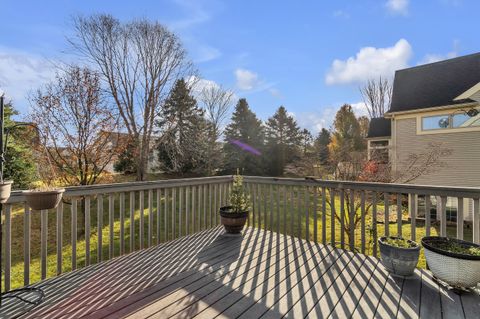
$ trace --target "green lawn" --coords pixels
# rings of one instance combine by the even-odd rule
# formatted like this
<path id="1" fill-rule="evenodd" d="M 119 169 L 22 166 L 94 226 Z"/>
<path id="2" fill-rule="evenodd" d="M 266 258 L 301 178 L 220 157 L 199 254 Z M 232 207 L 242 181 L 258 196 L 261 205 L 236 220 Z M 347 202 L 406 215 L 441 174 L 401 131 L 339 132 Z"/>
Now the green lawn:
<path id="1" fill-rule="evenodd" d="M 320 244 L 322 240 L 322 219 L 321 198 L 318 196 L 317 211 L 314 213 L 314 199 L 312 188 L 306 195 L 303 190 L 294 189 L 294 198 L 292 202 L 288 189 L 273 187 L 270 195 L 270 189 L 267 185 L 257 197 L 250 197 L 255 209 L 255 227 L 259 227 L 258 220 L 260 216 L 262 228 L 284 232 L 285 227 L 287 233 L 296 235 L 300 232 L 302 238 L 306 238 L 307 220 L 305 205 L 308 205 L 309 233 L 309 240 L 314 240 L 314 216 L 316 212 L 318 225 L 317 234 L 317 240 Z M 12 262 L 11 289 L 23 286 L 24 279 L 23 250 L 23 231 L 24 215 L 22 207 L 14 206 L 12 217 Z M 30 283 L 40 280 L 40 214 L 35 212 L 31 216 L 31 248 Z M 48 216 L 48 242 L 47 277 L 55 276 L 57 267 L 56 244 L 56 211 L 49 211 Z M 71 260 L 72 253 L 71 242 L 71 206 L 65 203 L 63 218 L 63 245 L 62 250 L 63 262 L 62 271 L 67 272 L 72 269 Z M 167 198 L 169 211 L 166 223 L 167 227 L 165 232 L 165 221 L 164 216 L 165 198 L 162 193 L 161 200 L 160 236 L 158 241 L 162 242 L 173 237 L 172 230 L 172 197 Z M 91 225 L 90 247 L 92 264 L 97 262 L 97 247 L 98 237 L 96 200 L 92 198 L 90 207 Z M 103 236 L 102 247 L 103 261 L 109 258 L 109 220 L 108 197 L 104 195 L 103 206 L 103 225 L 102 230 Z M 114 256 L 118 256 L 120 252 L 120 228 L 119 197 L 115 194 L 114 219 Z M 77 256 L 77 268 L 85 267 L 85 236 L 82 228 L 78 235 L 76 252 Z M 195 230 L 204 225 L 215 224 L 219 217 L 213 212 L 216 206 L 212 205 L 212 217 L 207 213 L 204 221 L 203 206 L 202 202 L 200 213 L 197 217 Z M 129 197 L 126 193 L 125 200 L 125 252 L 130 252 L 130 238 Z M 135 234 L 134 241 L 135 249 L 139 249 L 139 232 L 140 222 L 139 195 L 137 191 L 135 202 Z M 157 243 L 156 230 L 157 224 L 156 193 L 153 191 L 153 234 L 152 245 Z M 147 246 L 149 215 L 148 210 L 148 192 L 145 192 L 144 202 L 145 208 L 145 227 L 144 231 L 145 247 Z M 377 232 L 379 237 L 384 234 L 385 226 L 383 222 L 383 206 L 378 204 L 378 215 Z M 185 203 L 183 203 L 182 220 L 181 225 L 177 214 L 175 219 L 176 237 L 178 237 L 179 226 L 182 226 L 182 234 L 185 234 Z M 407 219 L 407 212 L 403 211 L 403 237 L 410 238 L 411 226 Z M 327 207 L 326 224 L 327 244 L 331 239 L 331 216 L 329 207 Z M 372 254 L 373 242 L 372 234 L 366 229 L 366 253 Z M 425 230 L 422 224 L 418 223 L 416 230 L 416 240 L 419 241 L 425 234 Z M 355 231 L 355 247 L 360 250 L 360 224 Z M 340 225 L 336 220 L 335 227 L 335 241 L 340 242 Z M 77 223 L 83 226 L 82 209 L 79 201 Z M 397 234 L 397 223 L 390 223 L 389 227 L 391 236 Z M 449 226 L 446 231 L 453 237 L 456 233 L 455 226 Z M 367 213 L 366 218 L 366 226 L 372 226 L 371 213 Z M 465 228 L 465 239 L 471 239 L 471 228 Z M 431 234 L 435 235 L 439 232 L 438 226 L 432 225 Z M 190 209 L 190 233 L 194 230 L 191 221 L 194 210 Z M 425 261 L 422 253 L 418 267 L 425 267 Z M 340 211 L 340 202 L 337 197 L 335 202 L 336 210 Z M 179 197 L 178 192 L 175 203 L 177 211 L 179 208 Z M 348 237 L 345 235 L 345 247 L 348 248 Z M 396 216 L 396 211 L 392 208 L 390 216 Z M 207 199 L 206 207 L 209 212 L 209 200 Z M 194 199 L 198 206 L 198 196 Z M 265 214 L 267 214 L 267 222 L 265 225 Z"/>

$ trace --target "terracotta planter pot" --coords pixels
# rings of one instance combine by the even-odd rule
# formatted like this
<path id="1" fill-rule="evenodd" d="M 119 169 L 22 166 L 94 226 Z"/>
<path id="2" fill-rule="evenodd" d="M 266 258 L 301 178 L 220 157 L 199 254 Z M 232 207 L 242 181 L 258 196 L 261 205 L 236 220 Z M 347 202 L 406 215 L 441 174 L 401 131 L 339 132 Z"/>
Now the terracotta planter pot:
<path id="1" fill-rule="evenodd" d="M 0 183 L 0 203 L 2 203 L 2 204 L 7 202 L 10 196 L 11 192 L 11 186 L 13 182 L 14 181 L 5 181 L 2 183 Z"/>
<path id="2" fill-rule="evenodd" d="M 227 233 L 232 234 L 240 234 L 244 227 L 248 216 L 249 211 L 239 212 L 234 212 L 231 206 L 220 207 L 221 222 L 225 229 Z"/>
<path id="3" fill-rule="evenodd" d="M 26 201 L 30 208 L 34 210 L 46 210 L 56 208 L 60 202 L 64 193 L 65 189 L 57 189 L 50 191 L 32 191 L 30 190 L 22 192 L 26 199 Z"/>

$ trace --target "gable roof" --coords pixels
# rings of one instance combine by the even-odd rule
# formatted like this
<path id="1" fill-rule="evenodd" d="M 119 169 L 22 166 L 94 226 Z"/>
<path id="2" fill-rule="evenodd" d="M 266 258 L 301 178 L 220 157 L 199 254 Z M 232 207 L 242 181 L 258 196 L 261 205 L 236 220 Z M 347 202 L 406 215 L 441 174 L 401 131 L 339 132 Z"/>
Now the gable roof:
<path id="1" fill-rule="evenodd" d="M 469 55 L 401 70 L 396 71 L 394 81 L 391 106 L 388 113 L 407 111 L 412 110 L 474 102 L 474 100 L 468 99 L 455 99 L 468 90 L 480 82 L 480 53 Z"/>
<path id="2" fill-rule="evenodd" d="M 383 118 L 373 118 L 370 120 L 367 138 L 388 137 L 392 136 L 391 135 L 391 123 L 390 119 L 388 119 L 381 117 Z"/>

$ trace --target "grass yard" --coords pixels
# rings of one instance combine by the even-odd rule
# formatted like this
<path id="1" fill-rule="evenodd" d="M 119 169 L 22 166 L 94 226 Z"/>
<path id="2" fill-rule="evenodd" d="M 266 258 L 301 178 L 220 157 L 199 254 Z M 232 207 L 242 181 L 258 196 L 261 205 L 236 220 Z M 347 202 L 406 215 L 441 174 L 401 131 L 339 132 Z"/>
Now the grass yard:
<path id="1" fill-rule="evenodd" d="M 322 226 L 321 200 L 318 196 L 317 211 L 314 213 L 314 198 L 312 189 L 305 193 L 305 188 L 289 188 L 264 186 L 250 194 L 255 213 L 255 226 L 296 235 L 301 234 L 301 238 L 306 238 L 307 228 L 307 205 L 308 209 L 309 240 L 314 240 L 314 220 L 317 215 L 317 242 L 322 243 L 322 227 L 325 226 L 327 244 L 331 239 L 331 214 L 328 206 L 325 218 L 327 222 Z M 175 224 L 175 237 L 179 237 L 179 229 L 185 234 L 186 217 L 185 192 L 182 196 L 182 204 L 180 204 L 180 195 L 177 189 L 175 204 L 177 212 L 174 220 L 172 216 L 173 199 L 170 192 L 167 201 L 168 212 L 165 218 L 166 197 L 162 191 L 160 198 L 160 219 L 157 221 L 157 196 L 155 190 L 152 195 L 152 216 L 150 220 L 148 205 L 148 191 L 144 197 L 144 247 L 147 247 L 148 229 L 149 222 L 152 221 L 152 245 L 157 244 L 157 225 L 161 226 L 158 242 L 169 240 L 174 237 L 171 225 Z M 12 256 L 11 289 L 24 285 L 23 243 L 24 231 L 24 207 L 14 206 L 12 213 Z M 218 214 L 215 213 L 224 197 L 217 195 L 218 205 L 210 204 L 210 198 L 216 198 L 211 194 L 200 197 L 195 192 L 195 210 L 189 205 L 190 232 L 218 223 Z M 40 212 L 31 212 L 30 284 L 41 279 L 40 259 Z M 63 209 L 63 222 L 62 271 L 67 272 L 72 269 L 71 220 L 71 205 L 65 203 Z M 47 277 L 55 276 L 57 271 L 56 238 L 56 211 L 48 212 Z M 90 206 L 91 232 L 90 240 L 91 264 L 96 263 L 98 254 L 97 201 L 92 197 Z M 102 260 L 109 260 L 109 205 L 108 196 L 103 197 L 102 233 Z M 120 256 L 120 214 L 119 195 L 115 194 L 114 198 L 113 248 L 113 256 Z M 77 242 L 76 249 L 77 259 L 76 268 L 85 267 L 86 246 L 84 227 L 77 232 Z M 134 250 L 140 249 L 139 233 L 140 225 L 139 193 L 135 193 L 134 230 Z M 125 252 L 131 251 L 130 242 L 130 217 L 129 213 L 130 199 L 126 193 L 124 222 L 125 234 Z M 377 233 L 379 237 L 384 234 L 385 226 L 383 222 L 384 209 L 383 205 L 377 205 Z M 402 237 L 411 238 L 411 224 L 407 221 L 408 213 L 403 211 Z M 372 254 L 373 244 L 373 235 L 367 226 L 366 233 L 366 254 Z M 419 241 L 425 234 L 425 227 L 419 223 L 416 227 L 416 240 Z M 360 224 L 355 231 L 355 246 L 359 251 L 361 245 Z M 77 218 L 78 225 L 84 225 L 82 205 L 79 200 Z M 341 235 L 339 221 L 335 221 L 335 241 L 340 243 Z M 389 223 L 390 235 L 397 235 L 397 223 Z M 456 230 L 455 225 L 447 226 L 447 231 L 450 236 L 455 236 Z M 372 222 L 371 212 L 368 212 L 365 219 L 366 225 L 371 227 Z M 465 228 L 465 239 L 469 240 L 472 236 L 471 229 Z M 432 225 L 431 234 L 435 235 L 439 233 L 438 225 Z M 425 261 L 422 253 L 418 267 L 425 267 Z M 340 211 L 340 202 L 337 196 L 335 203 L 336 211 Z M 395 208 L 391 207 L 390 217 L 396 216 Z M 348 248 L 348 238 L 345 234 L 345 247 Z M 182 214 L 177 213 L 182 205 Z M 196 222 L 194 227 L 191 222 L 193 218 Z"/>

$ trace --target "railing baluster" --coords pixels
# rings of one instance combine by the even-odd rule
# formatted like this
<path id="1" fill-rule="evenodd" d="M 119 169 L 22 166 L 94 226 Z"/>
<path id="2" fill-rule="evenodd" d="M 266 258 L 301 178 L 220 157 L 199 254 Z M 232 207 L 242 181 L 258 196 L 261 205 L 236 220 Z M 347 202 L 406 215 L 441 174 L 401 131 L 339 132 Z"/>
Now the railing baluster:
<path id="1" fill-rule="evenodd" d="M 129 211 L 130 223 L 129 227 L 130 229 L 129 233 L 130 237 L 129 239 L 130 245 L 130 252 L 133 252 L 135 249 L 135 234 L 134 230 L 135 224 L 135 192 L 131 191 L 129 194 L 129 201 L 130 199 L 129 206 Z"/>
<path id="2" fill-rule="evenodd" d="M 197 217 L 198 213 L 196 205 L 197 199 L 196 197 L 198 192 L 197 191 L 198 187 L 197 186 L 193 186 L 192 188 L 191 197 L 191 207 L 192 219 L 191 217 L 192 225 L 192 233 L 195 233 L 199 230 L 196 228 L 197 222 Z"/>
<path id="3" fill-rule="evenodd" d="M 269 206 L 270 220 L 270 229 L 273 233 L 274 229 L 274 207 L 273 188 L 273 184 L 270 184 L 269 187 L 269 200 L 270 208 Z"/>
<path id="4" fill-rule="evenodd" d="M 205 230 L 207 227 L 207 185 L 201 185 L 202 200 L 203 214 L 203 221 L 202 225 L 203 225 L 202 229 Z"/>
<path id="5" fill-rule="evenodd" d="M 12 206 L 9 204 L 4 205 L 5 209 L 5 265 L 5 291 L 9 291 L 11 284 L 11 216 Z"/>
<path id="6" fill-rule="evenodd" d="M 305 187 L 304 188 L 304 192 L 305 208 L 304 206 L 305 212 L 305 217 L 306 221 L 305 223 L 306 229 L 305 238 L 308 242 L 310 239 L 310 231 L 309 226 L 310 222 L 309 209 L 309 187 L 307 186 Z"/>
<path id="7" fill-rule="evenodd" d="M 397 193 L 397 235 L 398 237 L 402 237 L 402 217 L 403 219 L 402 212 L 402 195 L 401 193 Z"/>
<path id="8" fill-rule="evenodd" d="M 326 188 L 324 187 L 322 187 L 322 218 L 321 216 L 322 222 L 322 244 L 325 245 L 326 245 L 327 238 L 326 217 Z"/>
<path id="9" fill-rule="evenodd" d="M 219 219 L 218 208 L 218 184 L 214 184 L 214 207 L 213 212 L 214 216 L 215 226 L 219 224 L 220 223 Z"/>
<path id="10" fill-rule="evenodd" d="M 430 197 L 429 195 L 425 195 L 425 222 L 426 232 L 426 236 L 430 236 L 431 226 L 431 219 L 430 208 L 431 206 Z"/>
<path id="11" fill-rule="evenodd" d="M 252 227 L 256 227 L 257 218 L 256 217 L 258 214 L 257 192 L 257 184 L 252 184 L 252 201 L 251 199 L 252 206 Z"/>
<path id="12" fill-rule="evenodd" d="M 122 255 L 125 253 L 125 193 L 121 192 L 119 196 L 119 201 L 120 227 L 120 235 L 119 233 L 120 239 L 120 250 L 119 254 Z"/>
<path id="13" fill-rule="evenodd" d="M 140 214 L 139 237 L 139 241 L 140 249 L 143 249 L 144 247 L 144 220 L 145 218 L 144 213 L 145 215 L 144 206 L 144 192 L 142 189 L 139 193 L 139 206 Z"/>
<path id="14" fill-rule="evenodd" d="M 283 205 L 284 223 L 284 233 L 286 236 L 287 232 L 287 196 L 287 187 L 285 184 L 282 189 L 283 189 Z"/>
<path id="15" fill-rule="evenodd" d="M 156 225 L 156 244 L 158 245 L 160 242 L 161 222 L 161 189 L 157 189 L 156 192 L 156 205 L 157 203 L 156 212 L 157 216 Z"/>
<path id="16" fill-rule="evenodd" d="M 317 243 L 318 241 L 318 217 L 317 210 L 318 200 L 317 195 L 318 197 L 317 190 L 317 186 L 313 187 L 314 191 L 314 195 L 313 193 L 314 199 L 314 206 L 313 210 L 314 222 L 314 242 Z"/>
<path id="17" fill-rule="evenodd" d="M 115 194 L 111 193 L 108 195 L 109 215 L 109 259 L 112 259 L 114 256 L 114 195 Z"/>
<path id="18" fill-rule="evenodd" d="M 24 286 L 28 286 L 30 282 L 30 239 L 31 217 L 31 211 L 29 206 L 25 203 L 24 206 Z"/>
<path id="19" fill-rule="evenodd" d="M 390 235 L 389 230 L 390 219 L 389 216 L 390 211 L 389 204 L 389 200 L 390 194 L 388 193 L 384 193 L 384 235 L 388 237 Z"/>
<path id="20" fill-rule="evenodd" d="M 185 224 L 186 232 L 185 230 L 186 235 L 189 235 L 190 233 L 190 222 L 189 218 L 190 212 L 190 207 L 189 203 L 190 199 L 190 187 L 186 187 L 185 190 Z"/>
<path id="21" fill-rule="evenodd" d="M 277 214 L 277 234 L 280 234 L 281 219 L 280 218 L 280 185 L 277 185 L 276 190 L 276 195 L 277 193 L 276 200 L 277 198 L 276 202 L 277 208 L 276 206 Z"/>
<path id="22" fill-rule="evenodd" d="M 169 204 L 168 206 L 169 198 L 169 190 L 170 189 L 166 188 L 164 190 L 164 241 L 166 242 L 168 239 L 169 238 L 168 233 L 168 216 Z"/>
<path id="23" fill-rule="evenodd" d="M 302 188 L 301 186 L 297 188 L 297 200 L 298 206 L 297 213 L 298 221 L 297 238 L 299 238 L 300 239 L 302 235 L 302 211 L 303 211 L 302 207 L 301 192 Z"/>
<path id="24" fill-rule="evenodd" d="M 102 244 L 103 236 L 103 196 L 104 195 L 100 194 L 97 197 L 97 233 L 98 237 L 97 246 L 97 262 L 101 262 L 102 260 L 102 256 L 103 242 Z"/>
<path id="25" fill-rule="evenodd" d="M 464 234 L 463 235 L 464 219 L 464 198 L 462 197 L 458 197 L 457 200 L 457 225 L 456 229 L 457 239 L 459 239 L 463 240 Z"/>
<path id="26" fill-rule="evenodd" d="M 213 207 L 212 208 L 213 201 L 212 196 L 212 188 L 213 188 L 212 184 L 209 184 L 208 187 L 208 198 L 209 202 L 208 209 L 209 213 L 208 222 L 208 228 L 211 228 L 213 223 L 212 219 L 212 215 Z"/>
<path id="27" fill-rule="evenodd" d="M 373 257 L 377 257 L 377 208 L 377 194 L 375 190 L 372 195 L 372 222 L 373 248 Z"/>
<path id="28" fill-rule="evenodd" d="M 416 219 L 418 210 L 417 207 L 418 207 L 417 202 L 417 195 L 415 194 L 409 194 L 410 207 L 411 227 L 411 240 L 414 241 L 416 240 Z"/>
<path id="29" fill-rule="evenodd" d="M 345 249 L 345 197 L 344 188 L 340 189 L 340 241 L 341 249 Z"/>
<path id="30" fill-rule="evenodd" d="M 215 213 L 218 217 L 219 215 L 219 208 L 222 206 L 223 202 L 223 186 L 222 184 L 218 184 L 218 204 L 216 208 Z M 220 218 L 219 216 L 218 218 Z"/>
<path id="31" fill-rule="evenodd" d="M 61 200 L 58 206 L 57 205 L 56 214 L 56 245 L 57 269 L 56 274 L 59 275 L 62 273 L 63 255 L 62 251 L 63 245 L 63 203 Z"/>
<path id="32" fill-rule="evenodd" d="M 335 189 L 331 188 L 330 191 L 330 196 L 331 216 L 330 220 L 331 224 L 331 239 L 330 239 L 332 247 L 336 247 L 335 228 L 335 217 L 336 213 L 335 202 Z"/>
<path id="33" fill-rule="evenodd" d="M 267 185 L 265 185 L 262 187 L 263 191 L 262 189 L 263 196 L 262 196 L 264 203 L 264 229 L 267 230 L 268 211 L 267 207 L 268 203 L 267 196 Z"/>
<path id="34" fill-rule="evenodd" d="M 355 249 L 355 220 L 354 220 L 356 215 L 355 212 L 355 196 L 354 191 L 352 188 L 350 191 L 350 204 L 349 225 L 349 246 L 352 253 Z"/>
<path id="35" fill-rule="evenodd" d="M 480 244 L 480 199 L 478 198 L 474 198 L 473 201 L 473 242 L 477 244 Z"/>
<path id="36" fill-rule="evenodd" d="M 365 220 L 366 214 L 366 196 L 365 191 L 361 190 L 360 193 L 361 199 L 360 197 L 361 203 L 360 201 L 361 217 L 361 253 L 365 255 L 366 237 L 366 224 Z"/>
<path id="37" fill-rule="evenodd" d="M 447 198 L 443 196 L 437 198 L 437 217 L 439 213 L 440 215 L 440 236 L 446 236 L 446 204 Z"/>
<path id="38" fill-rule="evenodd" d="M 148 247 L 151 247 L 152 246 L 153 226 L 154 219 L 153 210 L 153 191 L 151 188 L 148 192 L 148 212 L 149 216 L 148 221 L 148 237 L 147 241 Z"/>
<path id="39" fill-rule="evenodd" d="M 290 202 L 290 218 L 291 222 L 290 223 L 291 225 L 290 236 L 294 236 L 295 222 L 294 205 L 294 186 L 289 186 Z"/>
<path id="40" fill-rule="evenodd" d="M 90 261 L 91 252 L 90 254 L 91 249 L 90 244 L 91 229 L 90 212 L 90 205 L 91 201 L 90 196 L 86 196 L 84 200 L 85 204 L 84 210 L 85 222 L 85 247 L 86 245 L 85 252 L 85 264 L 86 266 L 90 265 L 91 259 Z M 61 209 L 63 213 L 63 205 L 61 202 L 58 206 L 62 205 L 62 207 Z"/>
<path id="41" fill-rule="evenodd" d="M 176 233 L 175 235 L 176 229 L 176 224 L 175 226 L 176 220 L 176 188 L 173 188 L 172 191 L 172 239 L 175 239 L 176 237 Z"/>
<path id="42" fill-rule="evenodd" d="M 78 222 L 77 213 L 77 208 L 78 210 L 77 203 L 78 202 L 77 198 L 72 198 L 71 201 L 71 244 L 72 254 L 71 258 L 72 270 L 75 270 L 77 267 L 77 220 Z"/>
<path id="43" fill-rule="evenodd" d="M 47 247 L 48 225 L 48 210 L 41 210 L 41 264 L 41 278 L 42 280 L 46 278 L 47 274 Z"/>
<path id="44" fill-rule="evenodd" d="M 179 237 L 183 236 L 182 235 L 183 218 L 182 218 L 184 210 L 183 209 L 183 197 L 185 189 L 182 187 L 180 187 L 179 190 L 179 211 L 178 216 L 179 224 L 178 229 L 179 227 Z"/>

